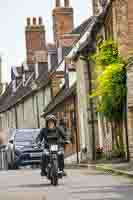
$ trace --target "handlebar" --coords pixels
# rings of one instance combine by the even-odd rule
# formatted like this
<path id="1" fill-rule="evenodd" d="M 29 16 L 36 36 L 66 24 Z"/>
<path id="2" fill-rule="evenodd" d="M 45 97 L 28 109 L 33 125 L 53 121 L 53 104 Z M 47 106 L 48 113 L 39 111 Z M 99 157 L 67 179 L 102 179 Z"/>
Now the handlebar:
<path id="1" fill-rule="evenodd" d="M 71 144 L 72 143 L 68 140 L 67 140 L 62 143 L 63 145 L 67 144 Z M 45 141 L 44 140 L 45 145 L 49 147 L 50 144 Z M 41 148 L 42 144 L 43 143 L 37 143 L 38 147 Z"/>

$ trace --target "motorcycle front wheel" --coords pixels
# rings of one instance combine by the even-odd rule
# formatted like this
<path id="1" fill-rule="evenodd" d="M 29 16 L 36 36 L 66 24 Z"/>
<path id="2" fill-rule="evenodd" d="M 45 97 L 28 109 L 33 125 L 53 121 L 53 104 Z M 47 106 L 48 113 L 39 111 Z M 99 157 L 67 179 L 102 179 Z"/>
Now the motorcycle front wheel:
<path id="1" fill-rule="evenodd" d="M 57 160 L 55 160 L 52 167 L 51 172 L 51 183 L 52 185 L 57 186 L 58 184 L 58 164 Z"/>

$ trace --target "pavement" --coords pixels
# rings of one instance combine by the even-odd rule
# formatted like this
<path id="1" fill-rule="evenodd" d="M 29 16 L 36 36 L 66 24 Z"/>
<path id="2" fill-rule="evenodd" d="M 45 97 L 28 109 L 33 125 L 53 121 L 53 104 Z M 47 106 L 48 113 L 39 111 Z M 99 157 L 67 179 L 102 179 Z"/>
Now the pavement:
<path id="1" fill-rule="evenodd" d="M 100 170 L 114 173 L 116 174 L 128 176 L 129 178 L 133 178 L 133 162 L 128 162 L 130 163 L 126 163 L 112 164 L 98 164 L 94 167 L 98 170 Z"/>
<path id="2" fill-rule="evenodd" d="M 122 176 L 116 176 L 102 171 L 98 171 L 88 167 L 89 168 L 75 169 L 67 170 L 68 176 L 59 182 L 59 186 L 55 187 L 50 185 L 48 180 L 40 177 L 40 170 L 24 169 L 18 170 L 16 171 L 0 172 L 0 199 L 3 200 L 104 200 L 133 200 L 133 180 Z"/>
<path id="3" fill-rule="evenodd" d="M 126 176 L 130 178 L 133 178 L 133 162 L 122 162 L 118 163 L 114 162 L 116 163 L 101 163 L 103 164 L 95 163 L 88 163 L 76 164 L 68 166 L 68 168 L 78 168 L 76 169 L 81 168 L 89 168 L 102 171 L 106 172 L 110 172 L 118 175 L 122 175 Z"/>

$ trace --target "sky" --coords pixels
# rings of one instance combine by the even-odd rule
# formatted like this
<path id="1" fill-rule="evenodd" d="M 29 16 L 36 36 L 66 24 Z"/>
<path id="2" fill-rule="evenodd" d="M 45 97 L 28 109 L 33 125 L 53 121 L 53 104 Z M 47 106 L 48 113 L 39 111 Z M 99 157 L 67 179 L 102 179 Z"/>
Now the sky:
<path id="1" fill-rule="evenodd" d="M 0 10 L 0 56 L 2 56 L 3 63 L 2 64 L 2 77 L 3 81 L 9 81 L 10 79 L 10 67 L 13 66 L 21 65 L 22 63 L 25 59 L 25 52 L 26 54 L 25 45 L 25 36 L 24 31 L 25 33 L 26 18 L 35 16 L 36 17 L 42 16 L 45 25 L 47 37 L 47 42 L 51 42 L 53 37 L 52 26 L 52 10 L 55 4 L 55 0 L 3 0 L 1 1 Z M 87 18 L 92 15 L 91 0 L 70 0 L 71 4 L 72 7 L 73 5 L 74 11 L 74 16 L 75 26 L 79 25 L 81 22 Z"/>

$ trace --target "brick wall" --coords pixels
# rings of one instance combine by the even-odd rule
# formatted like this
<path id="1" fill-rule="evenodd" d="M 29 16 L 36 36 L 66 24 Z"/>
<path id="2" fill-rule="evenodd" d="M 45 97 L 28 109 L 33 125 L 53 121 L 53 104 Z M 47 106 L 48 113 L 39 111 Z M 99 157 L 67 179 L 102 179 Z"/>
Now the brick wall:
<path id="1" fill-rule="evenodd" d="M 38 51 L 45 51 L 46 49 L 46 45 L 45 32 L 45 28 L 42 22 L 42 19 L 40 18 L 38 19 L 38 23 L 36 18 L 33 18 L 32 22 L 31 24 L 31 19 L 29 18 L 27 18 L 27 24 L 25 32 L 26 42 L 27 61 L 29 63 L 33 63 L 35 62 L 34 57 L 35 52 Z"/>
<path id="2" fill-rule="evenodd" d="M 118 41 L 119 45 L 119 49 L 121 54 L 122 55 L 126 57 L 129 55 L 129 46 L 133 46 L 130 42 L 130 45 L 128 41 L 129 40 L 128 23 L 128 4 L 130 0 L 114 0 L 112 4 L 113 16 L 113 25 L 114 39 Z"/>
<path id="3" fill-rule="evenodd" d="M 128 0 L 128 8 L 127 6 L 128 12 L 127 11 L 128 15 L 128 35 L 127 33 L 128 41 L 128 52 L 129 56 L 133 56 L 133 1 L 132 0 Z"/>
<path id="4" fill-rule="evenodd" d="M 57 44 L 58 42 L 60 34 L 61 35 L 65 35 L 63 34 L 71 32 L 74 26 L 72 25 L 74 24 L 73 19 L 73 8 L 71 7 L 69 7 L 69 1 L 64 1 L 64 3 L 65 7 L 61 7 L 60 3 L 58 6 L 59 7 L 54 8 L 53 13 L 53 25 L 54 39 Z"/>

